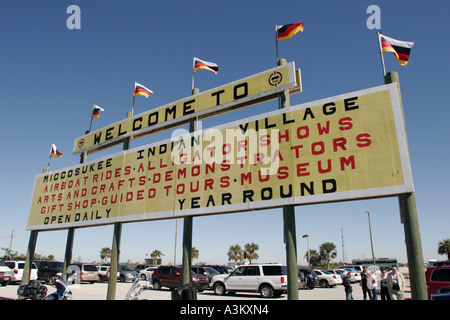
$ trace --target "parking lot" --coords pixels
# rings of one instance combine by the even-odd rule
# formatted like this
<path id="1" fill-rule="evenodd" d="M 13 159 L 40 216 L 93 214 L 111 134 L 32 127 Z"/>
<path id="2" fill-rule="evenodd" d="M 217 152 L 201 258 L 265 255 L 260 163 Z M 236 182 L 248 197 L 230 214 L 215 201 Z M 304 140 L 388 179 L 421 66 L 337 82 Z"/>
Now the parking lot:
<path id="1" fill-rule="evenodd" d="M 106 300 L 108 283 L 82 283 L 69 286 L 71 287 L 73 300 Z M 343 285 L 339 285 L 333 288 L 321 288 L 317 287 L 311 290 L 299 290 L 299 300 L 345 300 L 345 294 Z M 228 300 L 232 301 L 241 300 L 287 300 L 287 296 L 285 293 L 280 297 L 268 299 L 264 299 L 258 293 L 237 293 L 234 295 L 216 296 L 211 290 L 206 290 L 197 294 L 197 300 Z M 171 291 L 167 289 L 158 290 L 154 290 L 149 287 L 149 290 L 144 290 L 140 296 L 140 300 L 171 300 Z M 11 284 L 5 287 L 0 286 L 0 299 L 17 299 L 17 294 L 18 284 Z M 123 283 L 118 282 L 116 288 L 116 300 L 124 300 L 132 284 L 131 282 Z M 353 283 L 353 296 L 355 300 L 363 300 L 362 290 L 358 283 Z M 407 285 L 405 295 L 405 299 L 411 299 L 411 294 L 409 284 L 409 280 L 407 280 Z M 55 288 L 48 285 L 48 293 L 54 292 Z M 140 281 L 145 286 L 146 282 Z"/>

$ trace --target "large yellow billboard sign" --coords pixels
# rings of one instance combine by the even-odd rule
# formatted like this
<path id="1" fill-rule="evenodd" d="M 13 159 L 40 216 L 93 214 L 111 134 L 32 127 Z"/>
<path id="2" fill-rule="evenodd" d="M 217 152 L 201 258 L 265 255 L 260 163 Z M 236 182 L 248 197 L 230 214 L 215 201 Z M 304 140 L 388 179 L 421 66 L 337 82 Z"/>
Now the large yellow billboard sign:
<path id="1" fill-rule="evenodd" d="M 172 139 L 136 148 L 94 161 L 61 170 L 36 175 L 28 226 L 30 230 L 65 228 L 72 226 L 98 225 L 119 222 L 174 218 L 189 215 L 216 214 L 282 206 L 387 196 L 414 191 L 402 112 L 396 84 L 390 84 L 274 111 L 270 113 L 241 120 L 215 128 L 191 133 L 174 134 Z"/>
<path id="2" fill-rule="evenodd" d="M 75 139 L 73 153 L 77 154 L 83 152 L 94 152 L 118 144 L 126 137 L 141 137 L 159 131 L 182 125 L 194 117 L 202 118 L 236 108 L 247 106 L 276 98 L 281 91 L 288 90 L 293 94 L 301 91 L 300 71 L 295 69 L 294 61 L 282 66 L 276 67 L 240 80 L 176 101 L 115 123 L 111 125 Z"/>

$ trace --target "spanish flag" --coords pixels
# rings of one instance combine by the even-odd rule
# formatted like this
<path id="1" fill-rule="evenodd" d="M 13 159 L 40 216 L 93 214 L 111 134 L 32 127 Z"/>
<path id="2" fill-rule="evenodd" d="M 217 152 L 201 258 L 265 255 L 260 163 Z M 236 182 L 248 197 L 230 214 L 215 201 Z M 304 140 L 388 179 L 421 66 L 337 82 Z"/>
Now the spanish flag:
<path id="1" fill-rule="evenodd" d="M 134 97 L 141 95 L 145 96 L 146 98 L 153 94 L 153 91 L 136 82 L 135 81 Z"/>
<path id="2" fill-rule="evenodd" d="M 407 66 L 410 53 L 411 49 L 415 42 L 409 42 L 397 40 L 386 36 L 379 33 L 379 39 L 383 53 L 390 52 L 394 53 L 399 63 L 403 66 Z"/>
<path id="3" fill-rule="evenodd" d="M 62 157 L 63 154 L 57 150 L 57 146 L 56 148 L 55 144 L 52 144 L 50 154 L 50 156 L 55 157 Z"/>
<path id="4" fill-rule="evenodd" d="M 277 36 L 277 40 L 280 41 L 287 40 L 291 38 L 293 36 L 300 31 L 304 32 L 303 31 L 303 23 L 304 22 L 301 21 L 290 24 L 282 25 L 280 26 L 276 25 Z"/>
<path id="5" fill-rule="evenodd" d="M 103 111 L 105 110 L 100 107 L 94 104 L 93 109 L 92 118 L 95 119 L 99 118 L 99 111 Z"/>
<path id="6" fill-rule="evenodd" d="M 204 69 L 209 70 L 217 74 L 218 72 L 218 65 L 212 62 L 204 61 L 194 57 L 193 66 L 194 64 L 193 72 L 195 72 L 201 69 Z"/>

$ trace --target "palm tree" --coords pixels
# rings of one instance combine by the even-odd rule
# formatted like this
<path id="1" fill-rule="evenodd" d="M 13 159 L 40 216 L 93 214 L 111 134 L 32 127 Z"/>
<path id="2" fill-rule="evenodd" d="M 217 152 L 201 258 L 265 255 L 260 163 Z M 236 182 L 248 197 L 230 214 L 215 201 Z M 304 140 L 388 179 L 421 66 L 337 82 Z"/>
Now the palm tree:
<path id="1" fill-rule="evenodd" d="M 237 262 L 238 261 L 242 261 L 243 259 L 243 254 L 242 250 L 240 246 L 236 244 L 237 245 L 231 246 L 230 247 L 228 253 L 229 261 L 234 260 L 235 262 L 235 267 Z"/>
<path id="2" fill-rule="evenodd" d="M 332 259 L 337 257 L 336 247 L 333 243 L 329 242 L 324 242 L 319 248 L 320 255 L 325 263 L 327 264 L 327 269 L 329 269 L 329 264 L 331 260 Z"/>
<path id="3" fill-rule="evenodd" d="M 105 247 L 101 249 L 100 255 L 101 261 L 105 261 L 110 258 L 111 258 L 111 249 L 107 247 Z"/>
<path id="4" fill-rule="evenodd" d="M 161 251 L 155 249 L 151 254 L 152 259 L 153 257 L 154 264 L 156 264 L 156 259 L 160 257 L 161 257 L 162 253 Z"/>
<path id="5" fill-rule="evenodd" d="M 259 257 L 258 253 L 255 252 L 258 250 L 259 250 L 259 246 L 256 244 L 252 242 L 250 243 L 245 244 L 244 254 L 244 258 L 248 258 L 250 265 L 252 261 L 252 259 L 258 259 Z"/>
<path id="6" fill-rule="evenodd" d="M 310 261 L 309 262 L 311 266 L 311 268 L 314 268 L 320 265 L 321 265 L 321 257 L 317 251 L 313 249 L 312 249 L 310 250 L 309 251 L 309 257 Z M 305 254 L 305 258 L 308 262 L 308 252 L 306 252 Z"/>
<path id="7" fill-rule="evenodd" d="M 199 251 L 194 247 L 192 247 L 192 250 L 191 255 L 192 259 L 198 259 L 199 255 Z"/>
<path id="8" fill-rule="evenodd" d="M 448 238 L 439 242 L 438 247 L 438 254 L 443 255 L 447 255 L 447 260 L 450 260 L 450 239 Z"/>

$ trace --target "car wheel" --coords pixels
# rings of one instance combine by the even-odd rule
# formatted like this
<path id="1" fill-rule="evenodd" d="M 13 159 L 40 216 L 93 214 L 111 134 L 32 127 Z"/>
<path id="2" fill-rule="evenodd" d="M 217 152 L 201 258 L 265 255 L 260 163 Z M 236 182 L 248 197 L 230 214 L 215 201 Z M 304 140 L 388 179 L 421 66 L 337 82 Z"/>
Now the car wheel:
<path id="1" fill-rule="evenodd" d="M 215 294 L 218 295 L 225 295 L 226 289 L 224 285 L 225 284 L 219 283 L 215 283 L 213 289 Z"/>
<path id="2" fill-rule="evenodd" d="M 273 288 L 269 285 L 263 285 L 262 287 L 261 285 L 260 292 L 261 296 L 265 298 L 269 298 L 273 297 Z"/>
<path id="3" fill-rule="evenodd" d="M 159 282 L 160 281 L 155 280 L 154 282 L 153 280 L 153 289 L 156 290 L 161 290 L 161 286 Z"/>
<path id="4" fill-rule="evenodd" d="M 327 280 L 323 279 L 321 281 L 320 279 L 319 285 L 320 283 L 320 287 L 324 288 L 328 288 L 329 286 L 329 284 Z"/>
<path id="5" fill-rule="evenodd" d="M 141 276 L 141 280 L 147 280 L 147 278 L 145 274 L 142 274 Z"/>

